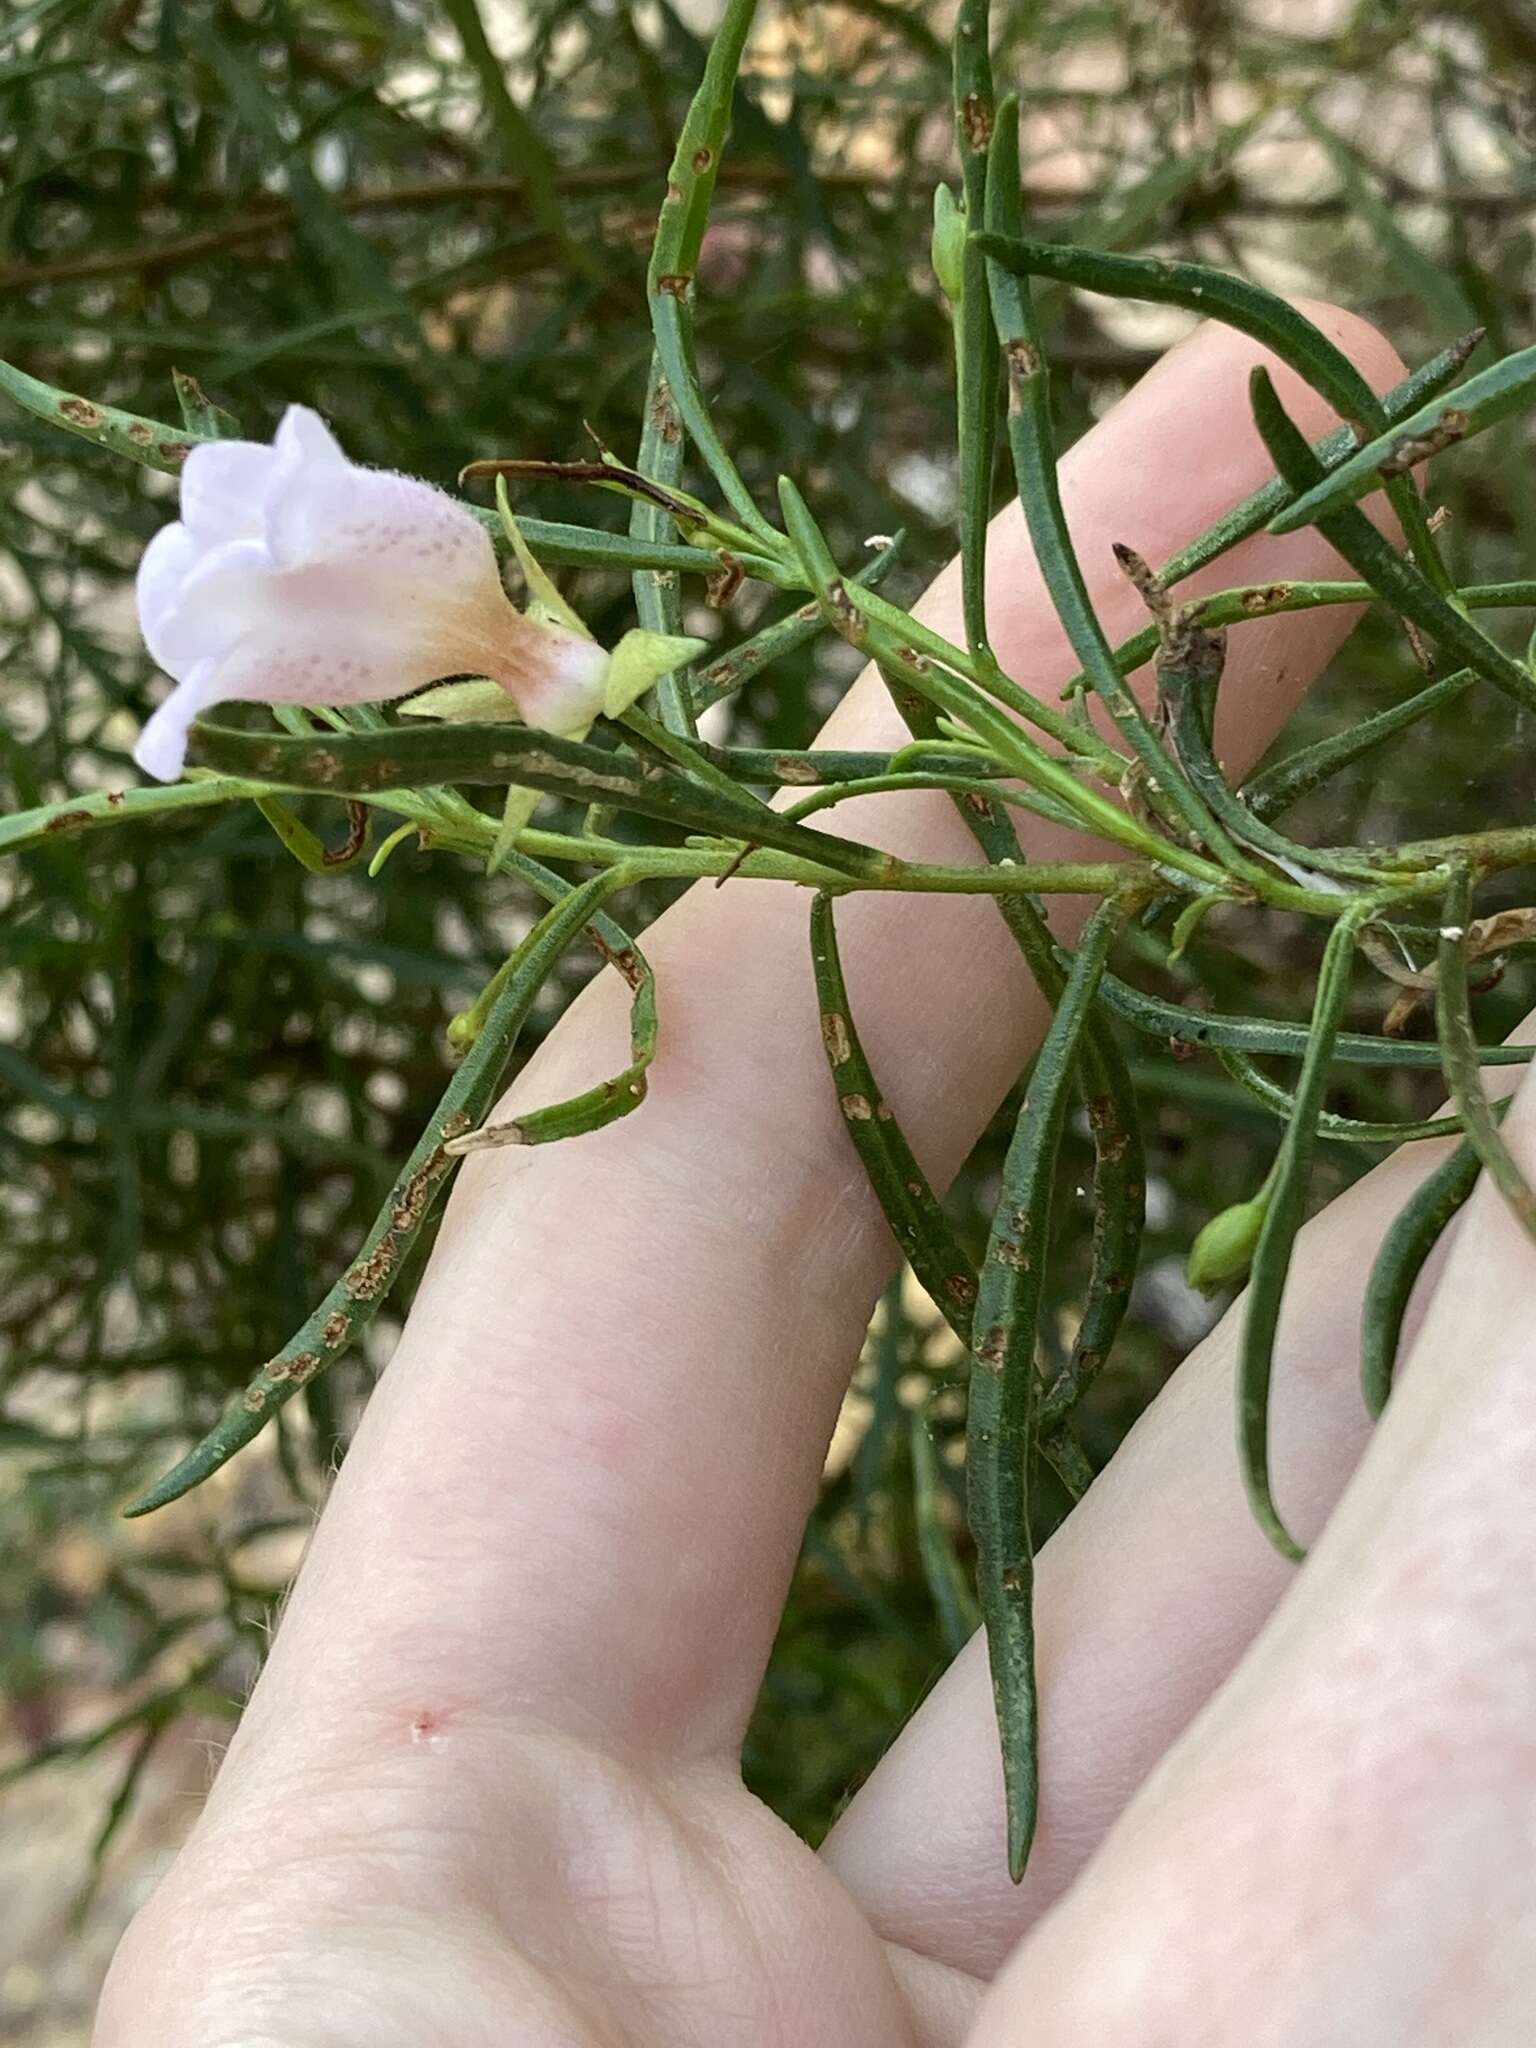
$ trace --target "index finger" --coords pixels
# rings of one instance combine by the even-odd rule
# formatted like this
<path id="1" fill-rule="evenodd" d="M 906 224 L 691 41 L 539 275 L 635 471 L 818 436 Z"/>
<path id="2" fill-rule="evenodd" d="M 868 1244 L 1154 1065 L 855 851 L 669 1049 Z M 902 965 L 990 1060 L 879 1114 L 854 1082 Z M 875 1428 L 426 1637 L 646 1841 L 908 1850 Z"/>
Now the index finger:
<path id="1" fill-rule="evenodd" d="M 659 983 L 663 1040 L 643 1112 L 573 1144 L 481 1155 L 463 1175 L 408 1327 L 341 1474 L 239 1745 L 313 1743 L 351 1706 L 414 1708 L 427 1672 L 482 1709 L 507 1701 L 626 1743 L 688 1755 L 734 1752 L 758 1685 L 838 1404 L 895 1248 L 848 1143 L 828 1080 L 807 956 L 805 895 L 775 883 L 695 889 L 646 938 Z M 1046 1013 L 991 902 L 974 898 L 865 895 L 848 899 L 839 916 L 854 1011 L 886 1093 L 935 1182 L 950 1178 L 1037 1041 Z M 1109 547 L 1126 539 L 1156 559 L 1195 535 L 1270 473 L 1247 409 L 1246 373 L 1266 352 L 1223 329 L 1206 328 L 1170 355 L 1066 459 L 1063 490 L 1091 590 L 1112 635 L 1140 623 Z M 1257 622 L 1235 636 L 1223 691 L 1223 753 L 1236 768 L 1258 755 L 1354 619 L 1332 609 Z M 989 578 L 994 645 L 1005 666 L 1047 696 L 1074 668 L 1014 505 L 994 522 Z M 622 990 L 606 975 L 589 987 L 512 1091 L 522 1108 L 577 1091 L 608 1072 L 623 1035 Z M 974 852 L 947 796 L 927 791 L 848 806 L 859 836 L 923 860 L 970 860 Z M 1216 583 L 1336 574 L 1336 557 L 1308 531 L 1246 543 L 1215 571 Z M 828 744 L 870 747 L 905 737 L 877 677 L 864 676 L 825 729 Z M 1387 344 L 1350 315 L 1315 309 L 1378 385 L 1400 373 Z M 1026 836 L 1032 858 L 1081 857 L 1082 840 L 1032 819 Z M 924 615 L 958 634 L 958 585 L 952 571 L 928 595 Z M 1281 372 L 1288 404 L 1314 435 L 1330 424 L 1325 406 Z"/>

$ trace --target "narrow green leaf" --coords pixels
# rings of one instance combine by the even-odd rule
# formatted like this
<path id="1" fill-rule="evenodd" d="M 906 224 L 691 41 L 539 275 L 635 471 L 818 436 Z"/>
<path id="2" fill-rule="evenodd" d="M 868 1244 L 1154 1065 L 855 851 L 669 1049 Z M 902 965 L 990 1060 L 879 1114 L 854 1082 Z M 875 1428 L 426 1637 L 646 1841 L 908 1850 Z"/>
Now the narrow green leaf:
<path id="1" fill-rule="evenodd" d="M 1137 257 L 1027 239 L 1002 217 L 989 221 L 980 243 L 985 254 L 1006 273 L 1023 278 L 1048 277 L 1074 287 L 1115 297 L 1175 305 L 1204 316 L 1216 317 L 1269 347 L 1325 396 L 1346 421 L 1367 420 L 1381 402 L 1353 363 L 1316 325 L 1287 300 L 1244 278 L 1201 264 Z"/>
<path id="2" fill-rule="evenodd" d="M 1040 1456 L 1050 1467 L 1074 1504 L 1082 1499 L 1091 1486 L 1094 1475 L 1093 1468 L 1081 1446 L 1068 1430 L 1058 1429 L 1048 1435 L 1041 1435 Z"/>
<path id="3" fill-rule="evenodd" d="M 1269 1397 L 1275 1339 L 1296 1235 L 1303 1219 L 1318 1116 L 1347 996 L 1357 931 L 1370 912 L 1363 902 L 1349 908 L 1330 931 L 1320 971 L 1310 1030 L 1295 1094 L 1294 1112 L 1286 1128 L 1269 1182 L 1270 1194 L 1253 1257 L 1250 1283 L 1245 1302 L 1237 1368 L 1240 1448 L 1245 1484 L 1256 1519 L 1279 1553 L 1297 1562 L 1305 1555 L 1282 1522 L 1273 1500 L 1268 1461 Z"/>
<path id="4" fill-rule="evenodd" d="M 778 477 L 778 496 L 786 530 L 809 582 L 824 610 L 840 622 L 840 629 L 846 632 L 853 622 L 842 577 L 825 537 L 794 480 L 786 475 Z"/>
<path id="5" fill-rule="evenodd" d="M 832 898 L 819 893 L 811 909 L 811 944 L 823 1039 L 843 1121 L 899 1248 L 957 1336 L 968 1343 L 976 1291 L 975 1271 L 880 1091 L 852 1019 L 838 948 Z"/>
<path id="6" fill-rule="evenodd" d="M 1366 1407 L 1373 1418 L 1380 1418 L 1390 1394 L 1403 1323 L 1416 1281 L 1445 1229 L 1469 1198 L 1481 1170 L 1481 1160 L 1471 1143 L 1456 1146 L 1411 1196 L 1387 1230 L 1372 1267 L 1361 1309 L 1361 1381 Z"/>
<path id="7" fill-rule="evenodd" d="M 280 799 L 264 794 L 256 798 L 256 806 L 280 841 L 309 873 L 320 874 L 340 872 L 353 865 L 369 851 L 370 821 L 367 808 L 361 804 L 349 805 L 348 831 L 340 845 L 332 848 L 308 829 Z"/>
<path id="8" fill-rule="evenodd" d="M 1189 1009 L 1142 992 L 1107 974 L 1100 984 L 1100 999 L 1117 1017 L 1150 1037 L 1212 1050 L 1231 1049 L 1252 1053 L 1304 1057 L 1312 1040 L 1307 1026 L 1278 1020 L 1227 1015 Z M 1442 1060 L 1437 1045 L 1387 1037 L 1339 1032 L 1332 1055 L 1343 1063 L 1439 1069 Z M 1477 1057 L 1482 1065 L 1526 1064 L 1536 1055 L 1536 1047 L 1525 1045 L 1480 1046 Z"/>
<path id="9" fill-rule="evenodd" d="M 1159 572 L 1162 583 L 1170 589 L 1260 530 L 1293 496 L 1283 479 L 1277 477 L 1263 485 L 1168 560 Z M 1484 337 L 1484 330 L 1476 328 L 1430 360 L 1378 401 L 1389 424 L 1406 418 L 1450 384 Z M 1347 458 L 1359 444 L 1353 428 L 1343 424 L 1315 443 L 1312 451 L 1326 469 Z"/>
<path id="10" fill-rule="evenodd" d="M 1071 1456 L 1064 1419 L 1102 1370 L 1127 1309 L 1138 1264 L 1145 1212 L 1145 1162 L 1133 1085 L 1114 1033 L 1094 1004 L 1085 1027 L 1079 1063 L 1080 1091 L 1094 1152 L 1090 1273 L 1076 1335 L 1063 1374 L 1043 1393 L 1041 1408 L 1042 1451 L 1063 1475 Z M 999 911 L 1046 1003 L 1053 1009 L 1060 1003 L 1072 957 L 1055 941 L 1038 900 L 1025 894 L 997 898 Z M 956 795 L 956 809 L 992 866 L 1024 866 L 1025 856 L 1012 822 L 995 797 L 980 789 Z M 905 701 L 905 693 L 887 677 L 897 707 L 917 741 L 932 737 L 938 726 L 930 707 Z"/>
<path id="11" fill-rule="evenodd" d="M 1461 1116 L 1470 1145 L 1513 1214 L 1532 1238 L 1536 1240 L 1536 1194 L 1504 1138 L 1481 1079 L 1481 1055 L 1471 1009 L 1467 938 L 1472 919 L 1472 882 L 1470 869 L 1457 869 L 1447 889 L 1439 937 L 1436 1015 L 1443 1069 L 1453 1103 Z"/>
<path id="12" fill-rule="evenodd" d="M 1374 433 L 1387 425 L 1380 400 L 1351 360 L 1292 302 L 1249 280 L 1204 265 L 1132 257 L 1027 241 L 1013 234 L 1011 223 L 988 222 L 989 229 L 1003 228 L 982 238 L 984 251 L 1001 267 L 1024 277 L 1043 275 L 1113 296 L 1175 304 L 1204 316 L 1214 316 L 1264 344 L 1330 401 L 1346 423 Z M 1390 486 L 1390 497 L 1425 573 L 1443 595 L 1452 588 L 1429 530 L 1423 505 L 1411 476 L 1403 475 Z"/>
<path id="13" fill-rule="evenodd" d="M 783 815 L 798 820 L 833 807 L 857 795 L 917 789 L 944 789 L 959 795 L 969 795 L 980 786 L 977 777 L 963 771 L 958 774 L 938 766 L 926 772 L 900 772 L 873 776 L 860 780 L 839 778 L 821 790 L 813 791 L 785 808 Z M 1040 794 L 1010 785 L 996 789 L 993 801 L 1012 809 L 1023 810 L 1071 830 L 1077 828 L 1077 820 L 1062 805 Z"/>
<path id="14" fill-rule="evenodd" d="M 975 1269 L 878 1087 L 852 1018 L 838 949 L 833 901 L 822 894 L 813 903 L 811 930 L 813 966 L 820 1005 L 822 1036 L 844 1123 L 891 1232 L 907 1261 L 956 1336 L 969 1346 L 977 1282 Z M 1082 1455 L 1060 1419 L 1042 1432 L 1041 1451 L 1058 1470 L 1081 1479 Z M 1102 1300 L 1091 1297 L 1084 1324 L 1095 1314 L 1106 1350 L 1114 1329 L 1105 1326 Z"/>
<path id="15" fill-rule="evenodd" d="M 276 1411 L 356 1340 L 390 1291 L 456 1163 L 447 1143 L 484 1117 L 527 1016 L 546 978 L 609 893 L 629 878 L 615 869 L 570 890 L 537 924 L 518 948 L 512 968 L 482 1029 L 460 1065 L 384 1203 L 356 1259 L 285 1346 L 230 1403 L 220 1421 L 167 1475 L 123 1509 L 128 1516 L 146 1515 L 199 1485 L 255 1436 Z"/>
<path id="16" fill-rule="evenodd" d="M 882 778 L 901 780 L 904 773 L 920 777 L 946 777 L 958 783 L 983 788 L 1010 773 L 1003 765 L 969 749 L 964 755 L 958 747 L 936 739 L 931 751 L 918 744 L 893 753 L 870 750 L 717 747 L 698 741 L 697 751 L 739 782 L 786 786 L 827 787 Z"/>
<path id="17" fill-rule="evenodd" d="M 1018 1883 L 1026 1864 L 1038 1814 L 1038 1723 L 1034 1668 L 1033 1559 L 1029 1512 L 1032 1456 L 1037 1431 L 1037 1342 L 1049 1242 L 1053 1181 L 1080 1045 L 1099 978 L 1126 912 L 1110 898 L 1091 917 L 1034 1068 L 1007 1156 L 976 1302 L 969 1399 L 967 1469 L 968 1516 L 977 1548 L 978 1593 L 986 1625 L 994 1700 L 1002 1741 L 1010 1876 Z"/>
<path id="18" fill-rule="evenodd" d="M 1391 545 L 1362 511 L 1350 506 L 1318 519 L 1318 529 L 1385 601 L 1429 635 L 1461 663 L 1468 663 L 1525 710 L 1536 710 L 1536 678 L 1486 636 L 1471 618 L 1445 601 Z M 1285 411 L 1264 368 L 1256 366 L 1250 377 L 1250 394 L 1257 424 L 1276 466 L 1293 490 L 1307 490 L 1321 480 L 1318 464 L 1303 436 Z"/>
<path id="19" fill-rule="evenodd" d="M 1252 777 L 1243 787 L 1242 800 L 1257 819 L 1275 817 L 1368 752 L 1460 697 L 1478 677 L 1472 668 L 1463 668 L 1364 720 L 1289 755 Z"/>
<path id="20" fill-rule="evenodd" d="M 171 785 L 92 792 L 64 797 L 26 811 L 0 816 L 0 854 L 15 852 L 119 824 L 196 809 L 265 794 L 264 784 L 235 777 L 210 777 Z"/>
<path id="21" fill-rule="evenodd" d="M 1316 1123 L 1318 1137 L 1340 1142 L 1393 1146 L 1420 1140 L 1461 1134 L 1462 1124 L 1458 1115 L 1413 1120 L 1370 1121 L 1351 1118 L 1321 1110 Z M 1242 1052 L 1227 1050 L 1217 1053 L 1221 1064 L 1244 1090 L 1287 1124 L 1296 1116 L 1296 1094 L 1270 1079 Z"/>
<path id="22" fill-rule="evenodd" d="M 308 740 L 199 723 L 193 728 L 190 753 L 194 760 L 289 789 L 313 789 L 358 796 L 397 788 L 437 784 L 522 785 L 587 803 L 611 804 L 688 830 L 779 849 L 830 870 L 875 878 L 887 873 L 890 858 L 874 850 L 799 826 L 743 795 L 737 802 L 684 776 L 622 755 L 526 728 L 478 724 L 421 725 Z"/>
<path id="23" fill-rule="evenodd" d="M 1189 899 L 1176 917 L 1170 937 L 1167 959 L 1170 966 L 1180 960 L 1204 919 L 1218 904 L 1233 900 L 1229 891 L 1214 890 L 1199 894 Z"/>
<path id="24" fill-rule="evenodd" d="M 605 1127 L 638 1109 L 647 1092 L 647 1075 L 658 1046 L 658 1022 L 655 976 L 648 962 L 632 941 L 617 949 L 595 932 L 588 933 L 599 940 L 603 955 L 631 987 L 630 1036 L 631 1061 L 620 1073 L 571 1098 L 468 1133 L 448 1142 L 447 1150 L 455 1157 L 486 1149 L 558 1142 Z"/>
<path id="25" fill-rule="evenodd" d="M 1195 791 L 1236 844 L 1265 855 L 1296 879 L 1297 870 L 1375 880 L 1376 874 L 1367 855 L 1309 848 L 1294 842 L 1252 813 L 1228 784 L 1214 753 L 1215 703 L 1225 662 L 1226 634 L 1202 624 L 1197 607 L 1173 606 L 1139 558 L 1117 547 L 1122 562 L 1134 562 L 1133 578 L 1153 606 L 1159 641 L 1155 672 L 1174 750 Z M 1238 874 L 1252 875 L 1252 864 L 1245 860 Z"/>
<path id="26" fill-rule="evenodd" d="M 1269 521 L 1268 531 L 1280 535 L 1308 525 L 1382 487 L 1384 463 L 1393 474 L 1401 473 L 1439 446 L 1467 441 L 1536 402 L 1536 349 L 1535 345 L 1501 360 L 1374 437 Z"/>
<path id="27" fill-rule="evenodd" d="M 142 465 L 167 473 L 178 473 L 190 449 L 209 437 L 124 411 L 44 383 L 0 360 L 0 389 L 35 417 Z"/>

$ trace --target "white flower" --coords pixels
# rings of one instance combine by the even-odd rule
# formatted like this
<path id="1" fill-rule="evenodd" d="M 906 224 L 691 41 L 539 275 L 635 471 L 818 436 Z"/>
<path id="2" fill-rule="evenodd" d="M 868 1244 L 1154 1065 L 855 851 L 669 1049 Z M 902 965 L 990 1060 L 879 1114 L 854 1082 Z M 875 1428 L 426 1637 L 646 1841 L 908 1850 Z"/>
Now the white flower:
<path id="1" fill-rule="evenodd" d="M 559 617 L 524 615 L 503 590 L 491 537 L 467 509 L 425 481 L 352 464 L 316 413 L 291 405 L 270 446 L 238 441 L 207 442 L 191 450 L 181 473 L 181 519 L 158 534 L 145 552 L 136 581 L 140 623 L 150 653 L 178 685 L 144 728 L 134 758 L 148 774 L 169 781 L 181 774 L 190 723 L 207 708 L 230 699 L 329 706 L 394 699 L 450 674 L 488 676 L 505 694 L 507 711 L 546 731 L 580 734 L 603 708 L 611 659 L 564 606 Z"/>

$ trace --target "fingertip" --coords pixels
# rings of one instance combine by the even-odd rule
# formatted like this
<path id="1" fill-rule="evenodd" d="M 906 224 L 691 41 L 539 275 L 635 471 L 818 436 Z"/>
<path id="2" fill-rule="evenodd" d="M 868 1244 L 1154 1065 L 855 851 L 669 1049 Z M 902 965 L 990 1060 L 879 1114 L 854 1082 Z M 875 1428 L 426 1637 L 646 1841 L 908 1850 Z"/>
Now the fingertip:
<path id="1" fill-rule="evenodd" d="M 1325 398 L 1271 348 L 1243 330 L 1214 318 L 1201 322 L 1155 366 L 1142 385 L 1161 387 L 1166 376 L 1185 393 L 1196 384 L 1207 393 L 1207 403 L 1220 402 L 1221 392 L 1242 392 L 1244 409 L 1253 378 L 1260 367 L 1269 374 L 1286 405 L 1311 435 L 1339 416 Z M 1403 381 L 1409 372 L 1389 338 L 1366 316 L 1330 301 L 1292 294 L 1287 301 L 1348 358 L 1375 393 L 1385 393 Z"/>
<path id="2" fill-rule="evenodd" d="M 1360 313 L 1326 300 L 1300 296 L 1290 302 L 1317 326 L 1353 363 L 1375 392 L 1389 391 L 1408 375 L 1407 366 L 1392 343 L 1373 322 Z"/>

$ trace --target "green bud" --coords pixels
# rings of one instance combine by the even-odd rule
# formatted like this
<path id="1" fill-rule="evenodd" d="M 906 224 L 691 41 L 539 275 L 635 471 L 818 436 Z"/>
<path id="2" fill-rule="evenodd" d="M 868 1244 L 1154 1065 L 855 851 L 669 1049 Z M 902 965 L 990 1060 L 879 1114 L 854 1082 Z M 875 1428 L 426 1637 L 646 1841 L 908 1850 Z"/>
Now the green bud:
<path id="1" fill-rule="evenodd" d="M 1267 1190 L 1256 1197 L 1223 1210 L 1209 1220 L 1196 1237 L 1187 1262 L 1186 1277 L 1190 1284 L 1204 1292 L 1213 1293 L 1228 1283 L 1242 1278 L 1247 1270 L 1268 1211 L 1269 1202 Z"/>
<path id="2" fill-rule="evenodd" d="M 941 183 L 935 188 L 931 257 L 932 267 L 941 289 L 952 303 L 958 304 L 962 294 L 965 242 L 967 231 L 966 214 L 947 185 Z"/>

